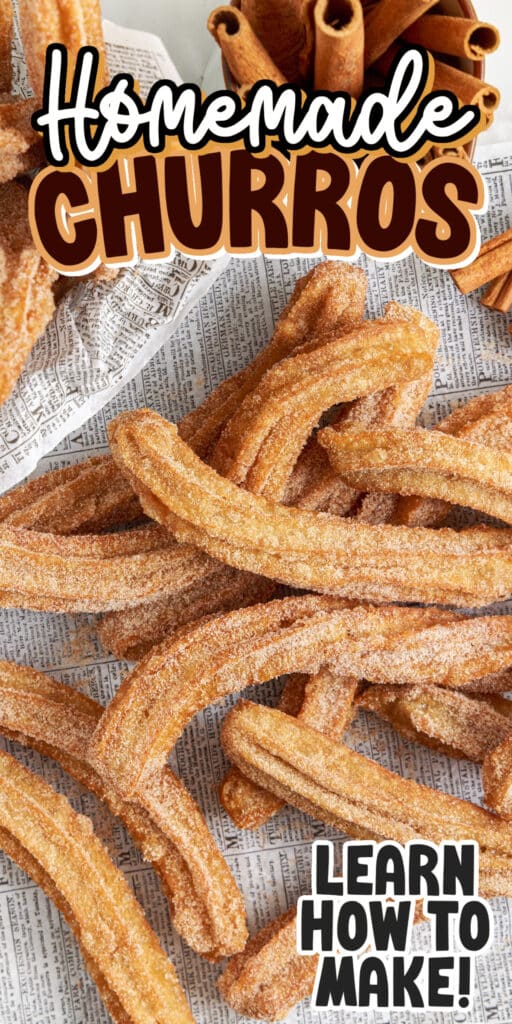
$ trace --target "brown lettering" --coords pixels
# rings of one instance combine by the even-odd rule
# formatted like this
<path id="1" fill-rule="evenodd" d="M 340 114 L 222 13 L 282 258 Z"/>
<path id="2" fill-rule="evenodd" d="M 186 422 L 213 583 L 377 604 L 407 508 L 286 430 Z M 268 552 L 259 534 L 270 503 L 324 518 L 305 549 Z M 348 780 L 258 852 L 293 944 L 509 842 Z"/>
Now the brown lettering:
<path id="1" fill-rule="evenodd" d="M 293 214 L 293 231 L 292 240 L 294 249 L 313 250 L 317 249 L 322 241 L 322 251 L 327 252 L 349 252 L 351 243 L 351 231 L 346 211 L 340 206 L 340 202 L 347 193 L 351 180 L 351 175 L 347 163 L 338 154 L 310 152 L 298 156 L 296 162 Z M 324 230 L 322 235 L 322 221 Z"/>

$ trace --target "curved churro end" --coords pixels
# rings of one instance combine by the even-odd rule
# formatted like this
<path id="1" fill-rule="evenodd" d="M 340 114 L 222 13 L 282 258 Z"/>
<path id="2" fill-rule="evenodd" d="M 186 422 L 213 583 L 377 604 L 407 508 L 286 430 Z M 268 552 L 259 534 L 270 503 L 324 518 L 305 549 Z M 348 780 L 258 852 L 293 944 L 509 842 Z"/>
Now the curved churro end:
<path id="1" fill-rule="evenodd" d="M 317 438 L 319 443 L 326 451 L 332 466 L 346 484 L 358 490 L 373 491 L 412 497 L 422 497 L 477 510 L 507 523 L 512 524 L 512 457 L 507 450 L 478 443 L 477 439 L 453 436 L 441 430 L 426 431 L 420 428 L 389 428 L 369 430 L 353 428 L 339 431 L 329 428 L 319 431 Z"/>
<path id="2" fill-rule="evenodd" d="M 456 688 L 511 664 L 512 626 L 505 615 L 471 618 L 433 608 L 348 606 L 336 599 L 309 595 L 270 602 L 206 620 L 185 628 L 157 648 L 128 675 L 102 717 L 88 747 L 89 759 L 102 778 L 123 795 L 149 807 L 145 781 L 159 772 L 186 725 L 197 712 L 224 696 L 291 671 L 314 673 L 328 665 L 339 675 L 390 683 L 437 682 Z M 340 687 L 340 721 L 347 712 L 347 687 Z M 314 715 L 318 721 L 318 703 Z"/>
<path id="3" fill-rule="evenodd" d="M 482 774 L 485 804 L 503 818 L 512 819 L 512 740 L 510 736 L 497 745 L 495 749 L 488 754 L 483 763 Z"/>
<path id="4" fill-rule="evenodd" d="M 386 720 L 399 732 L 411 740 L 440 751 L 452 757 L 465 758 L 481 764 L 488 754 L 505 738 L 511 734 L 512 726 L 510 720 L 493 707 L 463 693 L 432 685 L 428 686 L 388 686 L 372 685 L 367 687 L 357 701 L 358 705 Z"/>
<path id="5" fill-rule="evenodd" d="M 264 789 L 251 783 L 235 768 L 229 768 L 219 786 L 219 799 L 224 809 L 239 830 L 248 829 L 253 830 L 259 828 L 283 807 L 282 802 L 273 795 Z"/>
<path id="6" fill-rule="evenodd" d="M 124 415 L 111 430 L 113 455 L 129 477 L 147 514 L 163 523 L 179 541 L 196 546 L 211 556 L 238 568 L 254 572 L 290 586 L 357 600 L 418 602 L 466 607 L 485 606 L 512 593 L 512 531 L 482 526 L 459 531 L 411 529 L 393 525 L 376 526 L 279 505 L 259 495 L 249 493 L 204 464 L 177 435 L 176 429 L 155 413 L 145 410 Z M 393 329 L 383 328 L 385 338 L 396 337 Z M 396 361 L 389 353 L 390 365 L 394 373 Z"/>
<path id="7" fill-rule="evenodd" d="M 318 961 L 317 956 L 302 956 L 297 951 L 296 926 L 296 909 L 292 908 L 251 937 L 244 951 L 232 958 L 218 981 L 218 989 L 230 1007 L 239 1013 L 252 1018 L 273 1021 L 282 1020 L 295 1005 L 312 993 Z"/>
<path id="8" fill-rule="evenodd" d="M 8 754 L 0 752 L 0 845 L 37 884 L 41 886 L 65 916 L 79 943 L 106 1005 L 118 1023 L 127 1021 L 139 1022 L 172 1020 L 178 1024 L 193 1024 L 193 1017 L 172 965 L 167 958 L 125 880 L 94 833 L 90 820 L 74 812 L 66 799 L 56 793 L 44 782 L 21 766 Z"/>
<path id="9" fill-rule="evenodd" d="M 245 912 L 241 895 L 223 857 L 216 846 L 198 807 L 181 782 L 167 769 L 145 789 L 145 806 L 131 802 L 124 802 L 115 788 L 104 784 L 88 760 L 87 748 L 104 709 L 89 697 L 34 670 L 8 662 L 0 662 L 0 733 L 58 762 L 69 774 L 103 801 L 125 826 L 144 857 L 158 874 L 169 902 L 174 926 L 191 948 L 207 959 L 216 960 L 242 949 L 246 939 Z"/>
<path id="10" fill-rule="evenodd" d="M 447 840 L 458 841 L 470 835 L 480 844 L 480 886 L 485 895 L 510 895 L 512 891 L 512 825 L 478 806 L 398 775 L 342 744 L 334 742 L 299 721 L 276 710 L 241 700 L 224 720 L 220 738 L 228 758 L 252 779 L 311 816 L 355 837 L 378 840 L 384 838 L 400 843 L 413 839 L 424 839 L 436 843 Z"/>

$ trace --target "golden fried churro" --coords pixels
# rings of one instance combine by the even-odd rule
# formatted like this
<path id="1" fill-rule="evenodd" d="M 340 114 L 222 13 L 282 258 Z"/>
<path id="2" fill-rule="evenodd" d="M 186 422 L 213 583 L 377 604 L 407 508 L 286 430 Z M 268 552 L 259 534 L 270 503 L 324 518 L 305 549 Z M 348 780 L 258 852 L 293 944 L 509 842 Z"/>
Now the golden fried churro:
<path id="1" fill-rule="evenodd" d="M 278 711 L 242 701 L 226 717 L 222 730 L 222 743 L 228 757 L 252 778 L 308 814 L 358 838 L 389 839 L 402 843 L 415 839 L 426 839 L 435 843 L 473 838 L 480 844 L 480 888 L 487 896 L 508 895 L 512 892 L 512 826 L 477 806 L 399 776 L 343 745 L 332 741 L 297 720 Z"/>
<path id="2" fill-rule="evenodd" d="M 399 498 L 372 494 L 362 494 L 347 485 L 332 468 L 324 450 L 314 438 L 304 450 L 296 465 L 286 489 L 285 503 L 311 510 L 324 511 L 339 515 L 345 515 L 351 512 L 361 521 L 375 524 L 390 521 Z M 344 409 L 332 427 L 337 431 L 353 426 L 369 427 L 375 425 L 413 427 L 431 387 L 433 376 L 429 373 L 417 380 L 366 396 Z"/>
<path id="3" fill-rule="evenodd" d="M 225 862 L 218 850 L 198 808 L 182 784 L 167 768 L 162 777 L 174 810 L 163 826 L 135 804 L 124 802 L 110 787 L 105 787 L 87 759 L 87 746 L 103 712 L 101 705 L 75 690 L 30 669 L 7 662 L 0 662 L 0 733 L 58 761 L 68 773 L 107 804 L 110 810 L 121 819 L 145 858 L 151 863 L 159 876 L 169 901 L 175 927 L 193 949 L 213 960 L 243 947 L 245 937 L 245 919 L 240 894 Z"/>
<path id="4" fill-rule="evenodd" d="M 96 456 L 84 462 L 61 469 L 51 471 L 36 479 L 15 488 L 0 498 L 0 522 L 10 525 L 64 536 L 77 533 L 99 533 L 120 525 L 128 524 L 142 517 L 140 505 L 126 479 L 108 456 Z"/>
<path id="5" fill-rule="evenodd" d="M 278 501 L 282 499 L 286 485 L 301 451 L 323 412 L 339 402 L 352 401 L 385 387 L 416 379 L 431 371 L 439 334 L 438 330 L 424 315 L 390 302 L 382 320 L 363 323 L 351 331 L 324 337 L 320 346 L 293 356 L 269 370 L 224 429 L 211 460 L 213 467 L 225 477 L 251 491 Z"/>
<path id="6" fill-rule="evenodd" d="M 406 686 L 369 686 L 358 699 L 357 704 L 391 723 L 403 736 L 454 757 L 464 758 L 481 763 L 489 752 L 512 731 L 512 723 L 491 706 L 462 693 L 432 685 L 426 686 L 410 685 Z"/>
<path id="7" fill-rule="evenodd" d="M 448 434 L 492 448 L 502 449 L 509 452 L 512 450 L 512 385 L 474 398 L 455 410 L 434 427 L 434 431 Z M 443 522 L 450 510 L 449 502 L 417 497 L 398 498 L 394 515 L 394 522 L 410 526 L 436 526 Z"/>
<path id="8" fill-rule="evenodd" d="M 2 308 L 2 335 L 0 345 L 0 403 L 4 402 L 10 395 L 32 348 L 53 314 L 54 306 L 52 283 L 56 275 L 40 257 L 32 241 L 27 214 L 27 192 L 21 185 L 12 182 L 0 186 L 0 300 Z"/>
<path id="9" fill-rule="evenodd" d="M 512 524 L 512 455 L 462 438 L 456 438 L 444 432 L 415 429 L 379 429 L 369 430 L 353 429 L 340 432 L 327 427 L 318 433 L 318 441 L 326 450 L 333 467 L 349 485 L 360 489 L 412 496 L 424 496 L 475 509 Z"/>
<path id="10" fill-rule="evenodd" d="M 173 544 L 166 532 L 152 525 L 117 534 L 89 535 L 78 537 L 63 537 L 0 525 L 0 606 L 29 608 L 39 610 L 99 612 L 136 605 L 185 588 L 195 581 L 210 574 L 214 565 L 210 559 L 191 547 Z"/>
<path id="11" fill-rule="evenodd" d="M 271 340 L 250 365 L 219 385 L 200 406 L 184 417 L 179 426 L 180 435 L 202 456 L 207 454 L 227 419 L 231 416 L 245 396 L 258 382 L 269 367 L 305 344 L 314 336 L 322 336 L 328 329 L 345 330 L 362 320 L 366 294 L 366 277 L 361 269 L 329 262 L 320 264 L 297 282 L 291 298 L 276 324 Z M 133 521 L 143 515 L 137 498 L 111 458 L 106 456 L 101 459 L 94 458 L 64 470 L 55 471 L 15 489 L 0 499 L 0 519 L 12 524 L 64 535 L 77 532 L 98 532 Z"/>
<path id="12" fill-rule="evenodd" d="M 218 987 L 223 997 L 232 1009 L 245 1016 L 270 1021 L 281 1021 L 294 1006 L 312 992 L 319 957 L 299 955 L 297 951 L 296 928 L 296 911 L 294 907 L 270 923 L 251 938 L 243 952 L 232 958 L 218 981 Z"/>
<path id="13" fill-rule="evenodd" d="M 236 767 L 230 766 L 219 786 L 219 798 L 224 808 L 237 828 L 258 828 L 283 807 L 282 802 L 271 793 L 250 780 Z M 295 673 L 287 677 L 277 707 L 286 714 L 297 715 L 304 701 L 305 687 L 309 677 L 300 673 Z"/>
<path id="14" fill-rule="evenodd" d="M 120 659 L 139 660 L 153 647 L 179 628 L 206 616 L 269 600 L 274 596 L 276 585 L 266 578 L 239 571 L 217 562 L 211 574 L 194 581 L 186 588 L 133 608 L 107 613 L 99 623 L 98 634 L 104 646 Z"/>
<path id="15" fill-rule="evenodd" d="M 312 676 L 298 677 L 299 683 L 294 684 L 290 703 L 290 688 L 286 687 L 278 706 L 280 710 L 288 714 L 294 714 L 301 720 L 332 738 L 340 741 L 353 716 L 354 710 L 354 699 L 358 686 L 357 678 L 336 675 L 330 669 L 324 668 Z M 230 768 L 218 789 L 222 805 L 238 828 L 258 828 L 282 808 L 283 802 L 254 783 L 235 768 Z"/>
<path id="16" fill-rule="evenodd" d="M 278 320 L 270 341 L 248 366 L 219 385 L 203 403 L 181 420 L 179 428 L 181 437 L 202 457 L 206 457 L 216 442 L 223 427 L 238 409 L 244 398 L 254 390 L 265 374 L 272 366 L 304 347 L 315 349 L 330 331 L 343 334 L 361 322 L 365 306 L 367 283 L 365 273 L 358 268 L 330 262 L 320 264 L 297 282 L 291 297 Z"/>
<path id="17" fill-rule="evenodd" d="M 71 56 L 76 56 L 80 47 L 87 45 L 94 46 L 99 50 L 100 54 L 104 54 L 104 44 L 100 0 L 18 0 L 20 29 L 28 70 L 30 84 L 38 101 L 42 99 L 44 80 L 46 49 L 51 43 L 59 43 L 65 45 Z"/>
<path id="18" fill-rule="evenodd" d="M 165 955 L 140 906 L 120 873 L 93 832 L 89 819 L 75 813 L 65 798 L 57 794 L 42 780 L 33 775 L 6 753 L 0 752 L 0 846 L 49 896 L 64 915 L 80 944 L 88 966 L 108 1010 L 117 1024 L 158 1024 L 172 1021 L 181 1024 L 192 1024 L 193 1017 L 172 965 Z"/>
<path id="19" fill-rule="evenodd" d="M 292 671 L 315 673 L 325 666 L 338 674 L 383 683 L 435 683 L 456 687 L 512 664 L 512 624 L 508 616 L 491 616 L 472 619 L 434 608 L 370 607 L 350 607 L 336 599 L 310 595 L 273 601 L 218 616 L 185 627 L 149 654 L 128 675 L 101 719 L 91 744 L 90 755 L 95 768 L 125 796 L 136 791 L 143 803 L 144 778 L 160 769 L 188 721 L 202 708 L 226 695 Z"/>
<path id="20" fill-rule="evenodd" d="M 508 596 L 512 591 L 512 542 L 510 530 L 477 526 L 462 531 L 411 529 L 394 526 L 372 526 L 327 515 L 272 504 L 263 497 L 246 492 L 213 472 L 179 438 L 175 427 L 147 409 L 122 415 L 111 424 L 110 437 L 113 456 L 131 481 L 146 512 L 167 527 L 180 541 L 194 544 L 228 564 L 269 577 L 288 585 L 361 600 L 410 601 L 468 606 L 485 605 Z"/>

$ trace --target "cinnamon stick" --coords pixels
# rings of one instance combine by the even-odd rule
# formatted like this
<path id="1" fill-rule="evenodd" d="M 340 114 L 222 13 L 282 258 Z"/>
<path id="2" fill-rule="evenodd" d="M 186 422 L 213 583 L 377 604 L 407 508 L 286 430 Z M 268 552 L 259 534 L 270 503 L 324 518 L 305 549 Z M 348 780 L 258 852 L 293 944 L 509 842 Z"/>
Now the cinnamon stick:
<path id="1" fill-rule="evenodd" d="M 482 245 L 479 255 L 472 264 L 451 272 L 454 281 L 461 292 L 466 294 L 512 270 L 512 228 L 488 241 Z"/>
<path id="2" fill-rule="evenodd" d="M 364 78 L 364 28 L 363 11 L 360 0 L 317 0 L 314 10 L 315 42 L 315 89 L 334 91 L 343 90 L 356 98 L 362 93 Z"/>
<path id="3" fill-rule="evenodd" d="M 274 62 L 288 81 L 296 82 L 309 78 L 313 57 L 313 39 L 312 8 L 314 0 L 239 0 L 242 12 L 247 18 L 254 32 Z"/>
<path id="4" fill-rule="evenodd" d="M 436 0 L 381 0 L 378 4 L 370 9 L 365 19 L 365 66 L 367 67 L 374 63 L 404 31 L 438 1 Z"/>
<path id="5" fill-rule="evenodd" d="M 259 80 L 271 80 L 277 85 L 285 84 L 286 80 L 254 32 L 247 18 L 236 7 L 222 6 L 211 12 L 207 24 L 209 30 L 220 46 L 229 68 L 238 85 L 243 85 L 246 89 Z"/>
<path id="6" fill-rule="evenodd" d="M 499 30 L 491 24 L 469 18 L 455 17 L 439 14 L 429 14 L 420 18 L 403 33 L 403 37 L 407 42 L 423 46 L 436 52 L 458 57 L 464 57 L 471 60 L 480 60 L 497 49 L 500 42 Z"/>
<path id="7" fill-rule="evenodd" d="M 494 280 L 481 299 L 481 304 L 498 312 L 508 313 L 512 308 L 512 269 L 507 273 L 501 275 Z"/>
<path id="8" fill-rule="evenodd" d="M 436 59 L 435 60 L 435 75 L 433 85 L 433 90 L 448 91 L 453 92 L 457 97 L 462 105 L 478 105 L 487 113 L 493 112 L 499 104 L 501 97 L 499 90 L 495 87 L 470 74 Z"/>

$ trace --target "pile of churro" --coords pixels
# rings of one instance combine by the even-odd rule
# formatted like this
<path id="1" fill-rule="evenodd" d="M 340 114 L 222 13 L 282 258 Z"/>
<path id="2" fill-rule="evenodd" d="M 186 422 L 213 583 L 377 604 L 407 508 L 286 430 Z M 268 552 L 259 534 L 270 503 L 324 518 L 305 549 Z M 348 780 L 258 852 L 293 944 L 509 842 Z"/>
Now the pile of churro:
<path id="1" fill-rule="evenodd" d="M 286 677 L 276 709 L 243 700 L 225 717 L 220 738 L 231 765 L 218 789 L 223 810 L 239 829 L 258 829 L 288 804 L 352 837 L 395 841 L 476 839 L 480 846 L 481 894 L 512 897 L 512 702 L 503 695 L 512 689 L 512 618 L 506 614 L 462 614 L 511 597 L 512 586 L 512 385 L 475 398 L 428 431 L 416 423 L 430 389 L 440 331 L 417 310 L 391 302 L 378 320 L 364 320 L 367 279 L 359 268 L 328 261 L 298 281 L 268 343 L 250 365 L 225 381 L 176 426 L 147 408 L 123 414 L 109 425 L 111 454 L 41 476 L 0 498 L 0 605 L 60 613 L 95 612 L 102 643 L 116 655 L 136 662 L 108 707 L 27 667 L 0 662 L 0 733 L 52 758 L 117 814 L 161 881 L 175 929 L 196 954 L 214 962 L 229 958 L 217 984 L 227 1003 L 241 1015 L 277 1021 L 312 991 L 316 962 L 296 952 L 295 907 L 248 939 L 243 896 L 195 801 L 166 761 L 190 719 L 210 705 L 251 685 Z M 0 758 L 0 845 L 43 887 L 69 919 L 113 1020 L 140 1024 L 193 1020 L 171 964 L 86 819 L 5 753 Z M 344 735 L 359 710 L 379 715 L 409 740 L 481 764 L 486 809 L 398 775 L 350 748 Z M 493 519 L 457 529 L 443 524 L 460 505 Z"/>
<path id="2" fill-rule="evenodd" d="M 379 87 L 399 50 L 412 44 L 421 45 L 434 55 L 435 73 L 433 88 L 452 92 L 462 104 L 475 104 L 481 107 L 489 126 L 501 98 L 496 88 L 460 67 L 461 63 L 478 63 L 499 47 L 500 37 L 495 26 L 478 20 L 437 13 L 438 0 L 232 0 L 232 4 L 216 8 L 209 17 L 208 27 L 221 49 L 235 87 L 244 95 L 258 80 L 267 79 L 278 85 L 289 83 L 319 90 L 344 91 L 357 100 L 364 88 Z"/>
<path id="3" fill-rule="evenodd" d="M 41 104 L 43 90 L 46 49 L 50 43 L 63 43 L 74 56 L 81 45 L 92 44 L 104 51 L 100 4 L 97 0 L 18 0 L 19 29 L 25 53 L 29 83 L 34 95 L 34 99 L 22 99 L 13 93 L 12 47 L 14 30 L 14 14 L 11 0 L 0 0 L 0 317 L 0 405 L 9 398 L 33 347 L 52 317 L 63 283 L 44 261 L 33 243 L 28 220 L 28 175 L 45 164 L 45 156 L 41 138 L 32 128 L 31 117 Z"/>

